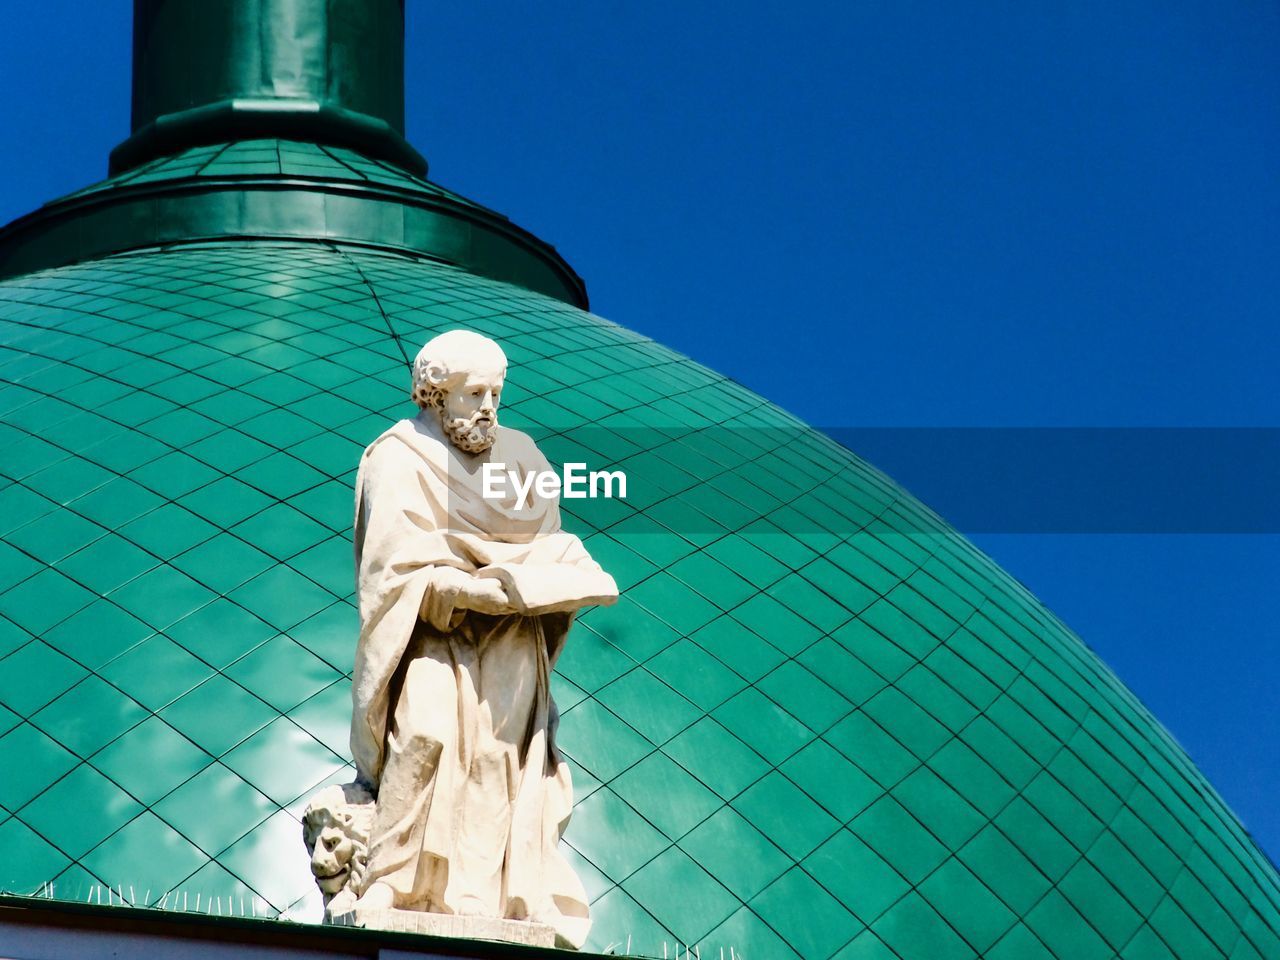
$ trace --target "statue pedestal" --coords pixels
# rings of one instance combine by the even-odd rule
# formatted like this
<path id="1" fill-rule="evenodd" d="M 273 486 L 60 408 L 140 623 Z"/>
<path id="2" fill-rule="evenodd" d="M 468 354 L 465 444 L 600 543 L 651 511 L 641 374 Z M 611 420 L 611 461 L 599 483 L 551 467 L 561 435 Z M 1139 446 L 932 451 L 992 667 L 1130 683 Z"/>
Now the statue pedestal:
<path id="1" fill-rule="evenodd" d="M 329 921 L 335 925 L 360 926 L 370 929 L 456 938 L 498 941 L 543 947 L 555 947 L 555 931 L 550 925 L 526 921 L 473 916 L 465 916 L 396 909 L 347 911 L 334 917 Z"/>

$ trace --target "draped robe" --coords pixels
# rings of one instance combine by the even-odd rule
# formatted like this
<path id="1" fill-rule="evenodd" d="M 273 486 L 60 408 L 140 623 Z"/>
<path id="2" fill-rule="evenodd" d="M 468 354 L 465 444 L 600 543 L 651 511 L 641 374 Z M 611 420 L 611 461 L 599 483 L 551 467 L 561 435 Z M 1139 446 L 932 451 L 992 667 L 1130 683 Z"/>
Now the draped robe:
<path id="1" fill-rule="evenodd" d="M 509 482 L 505 500 L 483 498 L 481 466 L 488 460 L 522 476 L 550 468 L 528 436 L 504 427 L 488 453 L 463 455 L 446 439 L 432 410 L 413 420 L 400 421 L 367 447 L 357 477 L 355 536 L 361 627 L 353 676 L 352 751 L 360 778 L 376 790 L 377 801 L 364 888 L 379 880 L 393 888 L 396 908 L 530 920 L 550 924 L 563 945 L 580 947 L 590 926 L 582 884 L 557 848 L 572 807 L 571 775 L 555 747 L 556 711 L 548 680 L 577 609 L 586 604 L 614 602 L 615 582 L 590 557 L 578 538 L 560 529 L 558 500 L 528 495 L 519 505 Z M 520 613 L 487 615 L 455 608 L 459 573 L 498 578 Z"/>

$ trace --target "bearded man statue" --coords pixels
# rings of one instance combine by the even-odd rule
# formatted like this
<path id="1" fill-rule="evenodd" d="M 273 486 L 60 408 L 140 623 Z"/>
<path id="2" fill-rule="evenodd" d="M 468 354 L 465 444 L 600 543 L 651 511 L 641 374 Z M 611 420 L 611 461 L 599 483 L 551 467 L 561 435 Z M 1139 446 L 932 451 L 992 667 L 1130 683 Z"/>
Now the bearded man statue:
<path id="1" fill-rule="evenodd" d="M 377 916 L 412 911 L 530 922 L 553 928 L 557 945 L 579 947 L 590 929 L 585 889 L 557 848 L 573 804 L 569 772 L 554 744 L 558 716 L 550 694 L 549 677 L 579 608 L 616 601 L 617 585 L 590 557 L 579 539 L 560 528 L 558 497 L 540 498 L 525 477 L 551 469 L 529 436 L 497 424 L 507 361 L 498 343 L 461 329 L 432 338 L 414 361 L 412 396 L 421 410 L 416 418 L 398 422 L 367 447 L 359 466 L 354 532 L 361 627 L 354 667 L 351 745 L 358 775 L 376 796 L 367 863 L 355 909 L 355 922 L 373 925 Z M 518 481 L 497 498 L 482 484 L 485 463 L 499 464 Z"/>

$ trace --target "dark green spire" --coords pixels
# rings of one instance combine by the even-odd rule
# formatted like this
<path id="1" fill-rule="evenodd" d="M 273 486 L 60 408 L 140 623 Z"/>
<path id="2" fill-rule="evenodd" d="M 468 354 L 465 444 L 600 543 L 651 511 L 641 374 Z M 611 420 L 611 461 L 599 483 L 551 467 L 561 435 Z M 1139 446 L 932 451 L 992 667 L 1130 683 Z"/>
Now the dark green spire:
<path id="1" fill-rule="evenodd" d="M 404 0 L 134 0 L 132 134 L 111 153 L 110 179 L 49 203 L 0 229 L 0 278 L 137 249 L 185 242 L 251 238 L 341 242 L 428 256 L 479 275 L 525 287 L 586 308 L 584 283 L 554 248 L 497 213 L 425 180 L 426 162 L 404 139 Z"/>
<path id="2" fill-rule="evenodd" d="M 404 0 L 134 0 L 132 135 L 112 152 L 110 167 L 113 174 L 194 145 L 271 137 L 350 147 L 422 176 L 427 162 L 404 140 Z"/>

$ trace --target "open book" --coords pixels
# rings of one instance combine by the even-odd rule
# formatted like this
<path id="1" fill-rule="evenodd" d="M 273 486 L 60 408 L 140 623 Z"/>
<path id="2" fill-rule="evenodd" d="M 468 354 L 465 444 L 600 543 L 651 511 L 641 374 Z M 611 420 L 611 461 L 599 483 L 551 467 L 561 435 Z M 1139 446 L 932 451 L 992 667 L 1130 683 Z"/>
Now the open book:
<path id="1" fill-rule="evenodd" d="M 614 578 L 601 569 L 562 563 L 526 563 L 492 563 L 477 570 L 475 576 L 499 579 L 514 607 L 522 614 L 531 615 L 573 611 L 589 605 L 609 606 L 617 600 L 618 591 Z"/>

